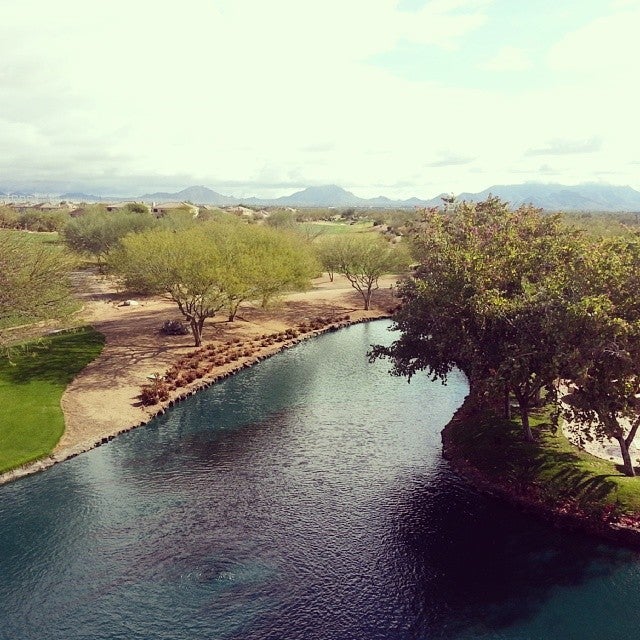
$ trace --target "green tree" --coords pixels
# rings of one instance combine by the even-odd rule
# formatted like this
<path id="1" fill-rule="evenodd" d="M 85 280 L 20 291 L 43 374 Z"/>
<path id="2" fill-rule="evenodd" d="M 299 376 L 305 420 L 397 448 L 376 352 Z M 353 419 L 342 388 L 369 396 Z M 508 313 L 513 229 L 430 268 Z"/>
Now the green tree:
<path id="1" fill-rule="evenodd" d="M 101 270 L 105 260 L 111 251 L 115 249 L 126 235 L 130 233 L 138 233 L 152 228 L 157 225 L 155 218 L 148 213 L 134 213 L 127 211 L 108 213 L 97 209 L 79 217 L 69 222 L 62 231 L 63 238 L 68 247 L 78 253 L 90 256 L 96 259 Z"/>
<path id="2" fill-rule="evenodd" d="M 265 227 L 251 227 L 253 236 L 247 250 L 256 269 L 253 270 L 253 282 L 255 289 L 256 297 L 260 299 L 262 307 L 266 307 L 273 298 L 289 291 L 302 290 L 309 287 L 311 278 L 319 273 L 319 265 L 311 246 L 296 234 Z"/>
<path id="3" fill-rule="evenodd" d="M 139 202 L 133 202 L 125 204 L 125 210 L 131 213 L 146 214 L 150 213 L 149 207 L 145 203 Z"/>
<path id="4" fill-rule="evenodd" d="M 126 236 L 110 258 L 110 267 L 123 277 L 126 285 L 130 288 L 169 295 L 189 324 L 193 335 L 195 346 L 201 346 L 203 329 L 206 319 L 214 316 L 227 303 L 223 286 L 225 275 L 216 242 L 193 227 L 177 232 L 166 229 L 158 229 Z"/>
<path id="5" fill-rule="evenodd" d="M 24 237 L 14 232 L 0 231 L 0 327 L 9 320 L 22 320 L 26 322 L 54 317 L 69 310 L 71 298 L 69 280 L 69 275 L 74 263 L 68 254 L 55 247 L 29 241 Z M 5 340 L 0 331 L 0 344 L 4 344 Z"/>
<path id="6" fill-rule="evenodd" d="M 513 393 L 519 404 L 524 439 L 533 440 L 528 413 L 543 389 L 552 390 L 570 340 L 566 332 L 572 301 L 575 296 L 571 274 L 578 266 L 582 242 L 577 234 L 563 228 L 558 217 L 546 215 L 532 207 L 522 207 L 514 211 L 496 197 L 477 204 L 450 204 L 446 213 L 428 210 L 413 236 L 414 256 L 419 263 L 414 279 L 402 285 L 399 291 L 404 304 L 394 320 L 402 336 L 388 348 L 376 347 L 371 357 L 390 357 L 394 374 L 410 376 L 423 369 L 435 378 L 444 379 L 455 366 L 464 370 L 474 388 L 484 387 L 496 395 Z"/>
<path id="7" fill-rule="evenodd" d="M 591 295 L 583 298 L 577 317 L 576 334 L 580 337 L 565 366 L 565 376 L 571 380 L 574 389 L 566 409 L 567 416 L 586 438 L 612 438 L 619 443 L 625 475 L 634 476 L 635 472 L 629 450 L 640 426 L 640 302 L 637 295 L 640 282 L 640 239 L 637 235 L 603 240 L 591 247 L 580 276 Z"/>
<path id="8" fill-rule="evenodd" d="M 325 267 L 333 267 L 334 271 L 338 272 L 344 275 L 354 289 L 360 293 L 363 299 L 365 311 L 370 308 L 373 291 L 379 288 L 378 281 L 383 274 L 398 273 L 406 269 L 409 261 L 406 252 L 399 247 L 393 246 L 378 235 L 362 235 L 351 234 L 328 239 L 323 251 Z M 333 245 L 330 249 L 329 241 Z"/>
<path id="9" fill-rule="evenodd" d="M 236 223 L 210 223 L 183 229 L 158 229 L 126 236 L 109 260 L 111 268 L 122 276 L 128 288 L 149 293 L 167 293 L 177 305 L 191 327 L 196 347 L 201 344 L 204 322 L 224 308 L 228 311 L 229 320 L 234 318 L 242 301 L 258 298 L 265 306 L 273 296 L 308 284 L 317 267 L 309 251 L 293 237 L 271 229 Z"/>

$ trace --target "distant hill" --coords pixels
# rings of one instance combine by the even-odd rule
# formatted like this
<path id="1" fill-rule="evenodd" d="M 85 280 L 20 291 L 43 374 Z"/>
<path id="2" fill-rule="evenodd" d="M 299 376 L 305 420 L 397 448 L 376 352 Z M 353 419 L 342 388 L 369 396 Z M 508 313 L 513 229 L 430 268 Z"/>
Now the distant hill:
<path id="1" fill-rule="evenodd" d="M 100 202 L 105 201 L 110 202 L 120 200 L 128 200 L 124 198 L 111 198 L 99 196 L 88 194 L 82 193 L 73 192 L 69 193 L 60 194 L 59 199 L 66 200 L 84 202 Z"/>
<path id="2" fill-rule="evenodd" d="M 496 185 L 477 193 L 463 193 L 457 196 L 457 200 L 464 200 L 476 202 L 486 199 L 490 194 L 509 202 L 515 207 L 524 204 L 530 204 L 547 210 L 558 211 L 599 211 L 603 212 L 626 211 L 640 211 L 640 193 L 629 186 L 620 186 L 592 183 L 573 186 L 550 184 L 527 183 L 515 185 Z"/>
<path id="3" fill-rule="evenodd" d="M 176 201 L 180 202 L 187 201 L 197 204 L 224 205 L 230 205 L 239 204 L 239 199 L 223 195 L 204 186 L 193 186 L 174 193 L 160 192 L 142 195 L 138 199 L 151 202 Z"/>
<path id="4" fill-rule="evenodd" d="M 403 200 L 393 200 L 383 195 L 372 198 L 362 198 L 336 184 L 308 187 L 290 195 L 272 199 L 254 197 L 240 198 L 225 195 L 204 186 L 192 186 L 177 192 L 159 192 L 145 194 L 141 196 L 117 197 L 96 196 L 83 193 L 65 193 L 58 197 L 64 200 L 95 202 L 108 201 L 141 200 L 148 202 L 187 201 L 195 204 L 220 206 L 244 204 L 257 206 L 302 207 L 407 208 L 441 206 L 443 194 L 426 200 L 415 197 Z M 556 184 L 527 183 L 511 185 L 496 185 L 477 193 L 466 192 L 457 195 L 456 199 L 476 202 L 486 199 L 491 193 L 516 207 L 522 204 L 529 204 L 551 211 L 592 211 L 609 212 L 640 211 L 640 192 L 630 187 L 593 183 L 571 186 Z M 0 189 L 12 197 L 23 195 Z"/>
<path id="5" fill-rule="evenodd" d="M 383 196 L 368 199 L 359 197 L 343 188 L 336 185 L 325 185 L 308 187 L 291 195 L 269 200 L 254 198 L 243 199 L 243 203 L 264 206 L 326 207 L 388 208 L 398 208 L 418 206 L 425 206 L 428 202 L 414 198 L 407 200 L 392 200 Z"/>

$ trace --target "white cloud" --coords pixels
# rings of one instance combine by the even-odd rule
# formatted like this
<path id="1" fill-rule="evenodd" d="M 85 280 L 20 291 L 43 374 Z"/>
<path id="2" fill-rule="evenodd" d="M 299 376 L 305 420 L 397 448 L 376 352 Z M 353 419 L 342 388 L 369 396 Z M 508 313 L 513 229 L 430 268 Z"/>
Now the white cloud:
<path id="1" fill-rule="evenodd" d="M 491 58 L 478 66 L 483 69 L 493 71 L 524 71 L 530 69 L 533 65 L 525 50 L 512 46 L 504 46 Z"/>

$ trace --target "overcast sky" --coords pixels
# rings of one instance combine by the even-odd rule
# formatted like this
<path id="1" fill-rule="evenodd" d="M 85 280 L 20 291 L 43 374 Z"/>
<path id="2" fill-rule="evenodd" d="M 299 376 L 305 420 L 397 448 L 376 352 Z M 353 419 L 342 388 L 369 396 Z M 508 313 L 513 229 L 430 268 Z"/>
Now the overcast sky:
<path id="1" fill-rule="evenodd" d="M 640 188 L 640 88 L 638 79 L 640 0 L 179 0 L 0 0 L 0 188 L 18 189 L 30 184 L 52 193 L 70 190 L 119 195 L 178 189 L 199 183 L 231 196 L 282 196 L 309 185 L 337 183 L 361 196 L 432 197 L 442 192 L 478 191 L 492 185 L 532 181 L 571 184 L 596 180 Z"/>

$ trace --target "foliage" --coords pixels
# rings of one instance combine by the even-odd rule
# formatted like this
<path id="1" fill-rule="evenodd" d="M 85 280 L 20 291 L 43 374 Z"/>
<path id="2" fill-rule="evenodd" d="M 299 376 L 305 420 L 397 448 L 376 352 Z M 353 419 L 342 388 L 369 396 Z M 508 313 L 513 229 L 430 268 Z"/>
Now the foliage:
<path id="1" fill-rule="evenodd" d="M 74 262 L 67 253 L 54 246 L 39 242 L 32 242 L 23 235 L 6 231 L 0 231 L 0 325 L 5 318 L 27 322 L 53 317 L 68 310 L 70 302 L 70 291 L 68 277 Z"/>
<path id="2" fill-rule="evenodd" d="M 552 390 L 562 359 L 565 337 L 564 332 L 573 294 L 573 275 L 579 261 L 581 245 L 577 234 L 562 228 L 558 217 L 546 215 L 531 207 L 521 207 L 514 211 L 496 197 L 477 204 L 464 203 L 452 206 L 446 213 L 429 209 L 413 235 L 413 255 L 419 263 L 414 279 L 400 286 L 399 291 L 404 304 L 395 321 L 403 336 L 390 347 L 374 349 L 372 356 L 392 358 L 394 374 L 410 376 L 417 371 L 426 370 L 435 378 L 445 379 L 454 366 L 462 368 L 474 383 L 489 386 L 493 392 L 513 391 L 519 403 L 525 440 L 532 440 L 527 415 L 543 389 Z"/>
<path id="3" fill-rule="evenodd" d="M 288 290 L 305 286 L 315 271 L 316 265 L 309 252 L 296 238 L 269 228 L 237 224 L 206 223 L 182 229 L 158 229 L 130 235 L 123 239 L 121 248 L 115 252 L 110 261 L 112 268 L 123 277 L 127 287 L 146 292 L 166 293 L 173 299 L 191 327 L 196 347 L 200 344 L 205 321 L 226 307 L 230 317 L 234 317 L 239 304 L 244 300 L 259 298 L 265 306 L 273 296 Z"/>
<path id="4" fill-rule="evenodd" d="M 16 229 L 20 228 L 20 217 L 19 213 L 12 208 L 3 205 L 0 209 L 0 229 Z"/>
<path id="5" fill-rule="evenodd" d="M 64 240 L 69 248 L 78 253 L 94 257 L 101 266 L 111 251 L 117 247 L 122 239 L 129 233 L 138 233 L 157 226 L 155 218 L 148 213 L 137 213 L 126 211 L 108 213 L 97 209 L 74 219 L 66 225 L 62 232 Z"/>
<path id="6" fill-rule="evenodd" d="M 145 203 L 137 202 L 133 202 L 125 204 L 125 210 L 131 213 L 146 214 L 150 213 L 149 207 Z"/>
<path id="7" fill-rule="evenodd" d="M 50 453 L 57 443 L 64 430 L 63 415 L 60 406 L 60 400 L 65 388 L 80 370 L 99 355 L 103 347 L 104 337 L 89 327 L 74 331 L 53 335 L 37 343 L 28 345 L 12 354 L 11 360 L 5 357 L 0 359 L 0 472 L 14 468 Z"/>
<path id="8" fill-rule="evenodd" d="M 361 294 L 364 302 L 364 309 L 369 310 L 373 291 L 378 289 L 378 280 L 382 275 L 390 273 L 398 273 L 406 269 L 409 262 L 407 254 L 400 248 L 392 246 L 378 235 L 350 235 L 330 238 L 318 245 L 319 257 L 324 267 L 330 275 L 336 272 L 343 274 L 348 280 L 353 288 Z"/>
<path id="9" fill-rule="evenodd" d="M 611 438 L 618 441 L 627 475 L 636 475 L 628 450 L 640 426 L 640 304 L 637 294 L 640 283 L 640 237 L 606 239 L 592 246 L 588 258 L 588 266 L 583 274 L 593 295 L 582 300 L 582 311 L 577 329 L 580 337 L 579 346 L 567 359 L 566 374 L 572 380 L 574 387 L 567 409 L 568 416 L 587 437 Z"/>
<path id="10" fill-rule="evenodd" d="M 30 210 L 21 215 L 19 221 L 20 228 L 31 231 L 40 232 L 45 232 L 60 231 L 70 220 L 68 211 L 44 211 Z"/>

